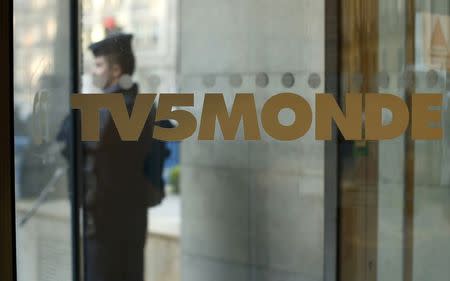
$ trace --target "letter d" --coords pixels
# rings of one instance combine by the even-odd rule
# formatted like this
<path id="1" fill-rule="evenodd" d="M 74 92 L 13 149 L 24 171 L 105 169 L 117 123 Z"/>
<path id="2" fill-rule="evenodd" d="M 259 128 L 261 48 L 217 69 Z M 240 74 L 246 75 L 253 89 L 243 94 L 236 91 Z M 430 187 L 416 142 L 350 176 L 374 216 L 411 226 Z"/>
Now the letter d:
<path id="1" fill-rule="evenodd" d="M 408 108 L 404 101 L 401 98 L 391 94 L 375 94 L 371 93 L 365 95 L 365 111 L 366 115 L 365 126 L 365 140 L 382 140 L 395 138 L 403 134 L 407 128 L 409 121 L 409 113 Z M 384 108 L 389 109 L 392 113 L 392 119 L 390 124 L 383 126 L 382 119 L 382 109 Z"/>

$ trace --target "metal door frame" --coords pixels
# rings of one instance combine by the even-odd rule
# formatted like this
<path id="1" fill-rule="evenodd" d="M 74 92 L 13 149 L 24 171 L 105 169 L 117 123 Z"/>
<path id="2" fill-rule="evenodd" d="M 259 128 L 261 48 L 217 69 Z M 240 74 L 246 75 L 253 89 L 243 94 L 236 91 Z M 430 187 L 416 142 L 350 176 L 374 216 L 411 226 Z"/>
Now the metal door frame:
<path id="1" fill-rule="evenodd" d="M 14 134 L 13 117 L 13 85 L 12 68 L 13 64 L 12 45 L 12 1 L 0 1 L 0 76 L 3 80 L 0 84 L 0 151 L 1 158 L 0 165 L 0 265 L 0 280 L 11 281 L 16 279 L 15 242 L 15 218 L 14 207 L 15 203 L 14 198 L 14 145 L 13 138 Z"/>
<path id="2" fill-rule="evenodd" d="M 339 272 L 338 260 L 339 254 L 339 233 L 338 229 L 339 223 L 339 210 L 338 206 L 339 198 L 339 159 L 338 132 L 336 126 L 333 124 L 332 140 L 324 142 L 325 149 L 324 158 L 324 241 L 324 248 L 323 281 L 334 281 L 338 280 Z M 340 101 L 341 91 L 341 0 L 325 0 L 325 11 L 324 15 L 325 27 L 325 92 L 334 95 L 336 100 Z"/>

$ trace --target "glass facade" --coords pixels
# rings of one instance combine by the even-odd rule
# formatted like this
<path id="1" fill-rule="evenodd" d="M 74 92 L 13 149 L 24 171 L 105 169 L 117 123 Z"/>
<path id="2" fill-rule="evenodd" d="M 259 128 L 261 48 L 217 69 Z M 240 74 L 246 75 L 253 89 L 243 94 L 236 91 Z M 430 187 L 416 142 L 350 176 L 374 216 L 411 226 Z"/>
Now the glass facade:
<path id="1" fill-rule="evenodd" d="M 295 280 L 320 281 L 401 280 L 405 281 L 446 280 L 450 274 L 450 175 L 450 116 L 448 111 L 450 54 L 450 2 L 443 0 L 356 1 L 272 0 L 84 0 L 80 1 L 14 0 L 14 123 L 17 279 L 31 281 L 71 280 L 75 270 L 82 280 L 144 280 L 148 281 L 233 280 Z M 261 141 L 244 141 L 244 126 L 239 124 L 235 141 L 226 141 L 217 121 L 214 141 L 197 141 L 198 128 L 192 137 L 180 142 L 168 142 L 165 149 L 147 150 L 153 142 L 144 138 L 139 143 L 114 143 L 114 129 L 103 122 L 106 142 L 80 142 L 69 101 L 74 88 L 81 94 L 125 92 L 125 103 L 136 85 L 139 93 L 194 93 L 194 106 L 187 108 L 200 123 L 205 93 L 222 93 L 229 111 L 237 93 L 253 93 L 259 118 L 265 101 L 276 94 L 289 92 L 301 95 L 315 111 L 315 94 L 327 91 L 332 80 L 338 85 L 335 94 L 342 105 L 347 93 L 390 93 L 408 101 L 414 93 L 443 93 L 442 117 L 443 139 L 438 141 L 412 141 L 408 132 L 395 139 L 379 141 L 344 141 L 341 135 L 329 143 L 315 139 L 314 122 L 306 135 L 295 141 L 277 141 L 266 133 L 260 120 Z M 145 193 L 139 170 L 152 152 L 166 149 L 169 154 L 160 171 L 165 196 L 161 203 L 138 208 Z M 92 43 L 132 33 L 131 46 L 119 45 L 119 53 L 104 52 Z M 287 127 L 295 121 L 295 112 L 284 108 L 278 115 L 279 122 Z M 333 157 L 326 147 L 331 143 L 336 144 L 337 165 L 328 170 Z M 383 109 L 383 124 L 392 122 L 392 112 Z M 79 85 L 74 86 L 73 75 L 78 69 Z M 337 58 L 330 68 L 329 51 Z M 135 68 L 127 72 L 126 67 L 133 59 Z M 332 12 L 338 20 L 330 23 L 328 17 Z M 75 207 L 74 194 L 79 195 L 80 205 Z M 74 65 L 73 57 L 79 57 L 78 65 Z"/>
<path id="2" fill-rule="evenodd" d="M 14 125 L 16 233 L 17 280 L 70 280 L 72 276 L 72 241 L 70 196 L 71 176 L 73 169 L 71 148 L 63 146 L 56 141 L 59 128 L 70 113 L 69 94 L 72 89 L 72 74 L 70 36 L 69 1 L 14 1 L 13 22 L 14 46 Z"/>
<path id="3" fill-rule="evenodd" d="M 358 32 L 349 25 L 345 26 L 351 34 L 344 37 L 348 45 L 344 45 L 344 67 L 350 69 L 348 83 L 343 85 L 344 92 L 352 90 L 394 94 L 406 100 L 414 93 L 443 93 L 442 117 L 443 139 L 438 141 L 412 141 L 409 135 L 389 141 L 355 143 L 343 142 L 340 149 L 342 153 L 341 164 L 340 236 L 341 254 L 340 258 L 341 278 L 348 280 L 438 280 L 448 277 L 448 262 L 450 258 L 447 254 L 448 240 L 448 181 L 447 174 L 449 158 L 448 153 L 448 82 L 447 78 L 448 38 L 448 1 L 375 1 L 370 5 L 364 6 L 352 1 L 343 1 L 351 9 L 347 12 L 370 13 L 362 23 L 353 17 L 348 22 L 361 24 L 368 34 L 361 42 L 359 37 L 351 37 Z M 383 121 L 389 123 L 393 114 L 387 111 L 383 115 Z M 361 77 L 351 71 L 362 71 Z M 358 57 L 359 54 L 370 55 Z"/>
<path id="4" fill-rule="evenodd" d="M 412 279 L 417 280 L 425 279 L 432 280 L 440 280 L 450 275 L 450 270 L 447 265 L 450 258 L 448 241 L 450 237 L 449 229 L 450 225 L 450 179 L 448 175 L 450 158 L 449 149 L 450 113 L 448 108 L 449 86 L 448 48 L 449 36 L 450 2 L 439 0 L 419 2 L 415 6 L 416 24 L 416 38 L 415 61 L 416 72 L 421 73 L 416 88 L 416 92 L 434 92 L 443 93 L 445 97 L 442 113 L 442 121 L 441 125 L 444 131 L 443 140 L 430 142 L 420 141 L 415 143 L 414 150 L 414 187 L 410 196 L 413 206 L 413 211 L 409 214 L 411 222 L 410 230 L 412 235 L 411 250 L 412 262 L 410 262 Z"/>

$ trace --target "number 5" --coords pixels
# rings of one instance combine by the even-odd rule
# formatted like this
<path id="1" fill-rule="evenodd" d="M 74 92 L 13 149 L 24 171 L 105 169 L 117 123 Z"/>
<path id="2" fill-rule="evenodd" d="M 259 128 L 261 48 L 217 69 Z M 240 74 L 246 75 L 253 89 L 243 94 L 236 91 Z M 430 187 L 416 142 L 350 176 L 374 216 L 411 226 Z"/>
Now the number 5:
<path id="1" fill-rule="evenodd" d="M 188 111 L 179 109 L 175 110 L 171 110 L 173 106 L 194 106 L 194 94 L 160 94 L 159 98 L 159 102 L 156 115 L 156 121 L 167 120 L 176 120 L 178 124 L 175 128 L 163 128 L 155 124 L 153 137 L 160 140 L 167 141 L 183 140 L 189 137 L 195 132 L 197 125 L 196 119 L 192 113 Z"/>

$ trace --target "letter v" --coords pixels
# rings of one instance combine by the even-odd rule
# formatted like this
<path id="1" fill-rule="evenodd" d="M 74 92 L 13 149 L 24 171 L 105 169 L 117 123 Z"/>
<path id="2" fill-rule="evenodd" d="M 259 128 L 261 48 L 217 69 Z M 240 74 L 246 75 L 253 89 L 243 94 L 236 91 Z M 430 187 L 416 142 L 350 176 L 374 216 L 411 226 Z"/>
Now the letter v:
<path id="1" fill-rule="evenodd" d="M 125 103 L 124 96 L 121 94 L 107 94 L 111 98 L 111 102 L 109 105 L 111 115 L 120 136 L 123 141 L 136 141 L 138 140 L 147 121 L 148 116 L 157 94 L 138 94 L 136 97 L 131 114 L 131 116 L 129 116 Z"/>

